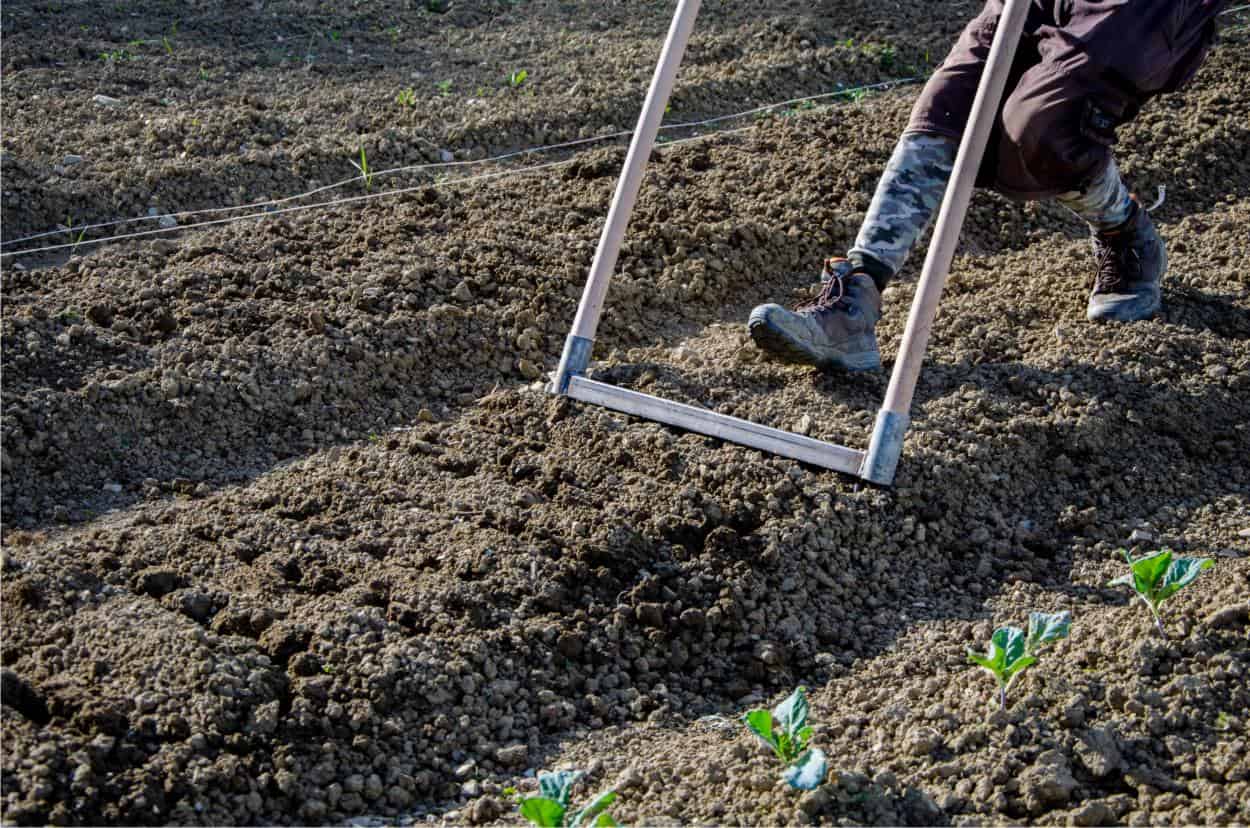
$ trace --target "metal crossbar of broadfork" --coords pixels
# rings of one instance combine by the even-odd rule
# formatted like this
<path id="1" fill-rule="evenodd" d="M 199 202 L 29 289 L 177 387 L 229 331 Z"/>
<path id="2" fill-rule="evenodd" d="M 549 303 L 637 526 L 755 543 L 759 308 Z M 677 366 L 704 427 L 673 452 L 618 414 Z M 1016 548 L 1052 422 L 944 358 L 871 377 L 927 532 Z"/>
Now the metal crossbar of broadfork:
<path id="1" fill-rule="evenodd" d="M 569 397 L 856 476 L 879 485 L 892 484 L 909 420 L 909 410 L 928 340 L 980 164 L 1024 24 L 1030 0 L 1007 0 L 939 213 L 886 395 L 865 452 L 619 387 L 587 378 L 593 341 L 608 286 L 650 154 L 701 0 L 679 1 L 629 149 L 579 307 L 550 390 Z"/>

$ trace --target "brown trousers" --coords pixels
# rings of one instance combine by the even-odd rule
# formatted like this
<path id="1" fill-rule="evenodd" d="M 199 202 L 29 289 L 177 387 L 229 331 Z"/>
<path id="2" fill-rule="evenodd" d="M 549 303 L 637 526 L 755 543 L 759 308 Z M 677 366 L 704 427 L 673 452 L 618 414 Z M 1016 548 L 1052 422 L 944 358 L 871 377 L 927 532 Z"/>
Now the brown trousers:
<path id="1" fill-rule="evenodd" d="M 1135 117 L 1142 104 L 1155 95 L 1179 89 L 1193 76 L 1207 55 L 1215 34 L 1215 20 L 1224 0 L 1033 0 L 977 184 L 1017 199 L 1038 199 L 1080 190 L 1106 167 L 1116 140 L 1116 127 Z M 908 130 L 961 137 L 1003 7 L 1003 0 L 989 0 L 981 14 L 968 24 L 945 61 L 928 81 L 913 110 Z"/>

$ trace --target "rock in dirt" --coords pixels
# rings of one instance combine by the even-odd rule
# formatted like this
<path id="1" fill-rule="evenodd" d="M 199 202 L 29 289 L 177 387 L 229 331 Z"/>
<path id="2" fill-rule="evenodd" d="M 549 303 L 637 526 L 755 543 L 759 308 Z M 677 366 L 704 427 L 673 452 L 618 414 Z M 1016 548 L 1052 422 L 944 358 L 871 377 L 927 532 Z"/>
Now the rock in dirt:
<path id="1" fill-rule="evenodd" d="M 1210 628 L 1234 628 L 1244 626 L 1250 623 L 1250 604 L 1236 604 L 1222 608 L 1207 616 L 1206 623 Z"/>
<path id="2" fill-rule="evenodd" d="M 101 94 L 97 94 L 93 96 L 92 101 L 95 105 L 111 108 L 117 108 L 122 106 L 123 102 L 119 99 Z"/>
<path id="3" fill-rule="evenodd" d="M 496 760 L 506 767 L 520 767 L 525 765 L 528 759 L 528 746 L 524 744 L 517 744 L 499 748 L 496 752 Z"/>
<path id="4" fill-rule="evenodd" d="M 1108 804 L 1100 800 L 1094 800 L 1086 803 L 1080 808 L 1074 811 L 1071 818 L 1072 824 L 1076 826 L 1097 826 L 1114 825 L 1116 821 L 1115 812 Z"/>
<path id="5" fill-rule="evenodd" d="M 498 800 L 490 796 L 485 796 L 475 801 L 469 810 L 469 820 L 474 824 L 484 824 L 498 819 L 503 814 L 503 807 Z"/>
<path id="6" fill-rule="evenodd" d="M 1102 779 L 1117 771 L 1124 770 L 1124 761 L 1119 749 L 1118 738 L 1112 731 L 1104 728 L 1091 728 L 1082 735 L 1076 746 L 1077 758 L 1087 771 L 1097 779 Z"/>
<path id="7" fill-rule="evenodd" d="M 1033 765 L 1025 770 L 1020 777 L 1020 789 L 1031 813 L 1040 813 L 1067 804 L 1077 783 L 1072 774 L 1067 756 L 1058 750 L 1049 750 L 1042 753 Z"/>

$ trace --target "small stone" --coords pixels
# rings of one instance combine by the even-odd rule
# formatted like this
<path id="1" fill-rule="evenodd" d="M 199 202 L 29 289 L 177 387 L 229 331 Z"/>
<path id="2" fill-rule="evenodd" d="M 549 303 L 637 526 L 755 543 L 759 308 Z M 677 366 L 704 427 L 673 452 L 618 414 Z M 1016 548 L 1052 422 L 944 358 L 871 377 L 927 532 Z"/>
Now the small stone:
<path id="1" fill-rule="evenodd" d="M 808 415 L 804 414 L 799 419 L 796 424 L 794 429 L 796 433 L 803 435 L 810 435 L 812 428 L 812 418 Z"/>
<path id="2" fill-rule="evenodd" d="M 442 163 L 452 163 L 455 159 L 454 153 L 446 149 L 439 149 L 439 158 Z"/>
<path id="3" fill-rule="evenodd" d="M 116 108 L 122 106 L 123 102 L 119 99 L 101 94 L 97 94 L 92 97 L 92 102 L 97 105 L 112 108 Z"/>
<path id="4" fill-rule="evenodd" d="M 1072 814 L 1072 825 L 1085 827 L 1094 826 L 1114 825 L 1116 821 L 1115 813 L 1108 804 L 1100 800 L 1094 800 L 1086 803 Z"/>
<path id="5" fill-rule="evenodd" d="M 461 280 L 452 291 L 452 297 L 462 302 L 469 302 L 473 301 L 473 295 L 467 280 Z"/>
<path id="6" fill-rule="evenodd" d="M 503 814 L 503 807 L 498 800 L 490 796 L 485 796 L 475 801 L 469 809 L 469 820 L 474 824 L 484 824 L 498 819 Z"/>
<path id="7" fill-rule="evenodd" d="M 538 379 L 542 375 L 542 371 L 536 364 L 529 360 L 523 358 L 518 360 L 517 367 L 522 376 L 530 380 Z"/>
<path id="8" fill-rule="evenodd" d="M 171 229 L 177 227 L 178 223 L 175 217 L 171 215 L 164 215 L 159 217 L 158 222 L 159 227 L 163 229 Z"/>
<path id="9" fill-rule="evenodd" d="M 636 609 L 636 615 L 639 622 L 644 626 L 658 629 L 663 627 L 663 605 L 656 603 L 641 603 Z"/>
<path id="10" fill-rule="evenodd" d="M 1152 533 L 1144 529 L 1139 528 L 1132 531 L 1129 537 L 1129 543 L 1135 544 L 1138 543 L 1148 543 L 1153 542 L 1154 538 Z"/>
<path id="11" fill-rule="evenodd" d="M 828 806 L 830 799 L 829 794 L 824 787 L 820 787 L 807 793 L 800 799 L 798 807 L 800 811 L 809 817 L 814 817 L 824 810 Z"/>
<path id="12" fill-rule="evenodd" d="M 79 155 L 70 154 L 63 157 L 61 164 L 65 167 L 71 167 L 83 163 L 83 157 Z"/>
<path id="13" fill-rule="evenodd" d="M 1091 728 L 1082 735 L 1075 748 L 1078 761 L 1097 779 L 1102 779 L 1123 768 L 1124 762 L 1118 746 L 1118 738 L 1106 728 Z"/>
<path id="14" fill-rule="evenodd" d="M 418 413 L 417 417 L 418 421 L 425 423 L 432 423 L 437 421 L 437 418 L 431 410 L 427 408 L 422 408 Z"/>
<path id="15" fill-rule="evenodd" d="M 528 746 L 524 744 L 516 744 L 497 749 L 495 756 L 497 760 L 506 767 L 519 767 L 524 765 L 528 759 Z"/>
<path id="16" fill-rule="evenodd" d="M 1058 750 L 1049 750 L 1042 753 L 1031 767 L 1027 768 L 1019 777 L 1021 792 L 1029 806 L 1031 812 L 1038 813 L 1067 804 L 1077 784 L 1071 772 L 1067 757 Z"/>

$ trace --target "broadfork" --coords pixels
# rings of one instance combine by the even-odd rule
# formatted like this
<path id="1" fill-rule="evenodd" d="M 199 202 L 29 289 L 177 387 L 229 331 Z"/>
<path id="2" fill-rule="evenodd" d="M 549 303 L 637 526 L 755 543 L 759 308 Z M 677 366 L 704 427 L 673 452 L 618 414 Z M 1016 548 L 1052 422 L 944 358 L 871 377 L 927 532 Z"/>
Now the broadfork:
<path id="1" fill-rule="evenodd" d="M 679 0 L 660 58 L 638 120 L 571 331 L 549 390 L 554 393 L 852 475 L 879 485 L 892 485 L 909 421 L 910 408 L 928 340 L 980 165 L 1029 7 L 1029 0 L 1008 0 L 1000 20 L 939 213 L 883 403 L 865 452 L 704 409 L 629 390 L 587 377 L 595 333 L 627 225 L 640 188 L 647 159 L 650 155 L 701 0 Z"/>

